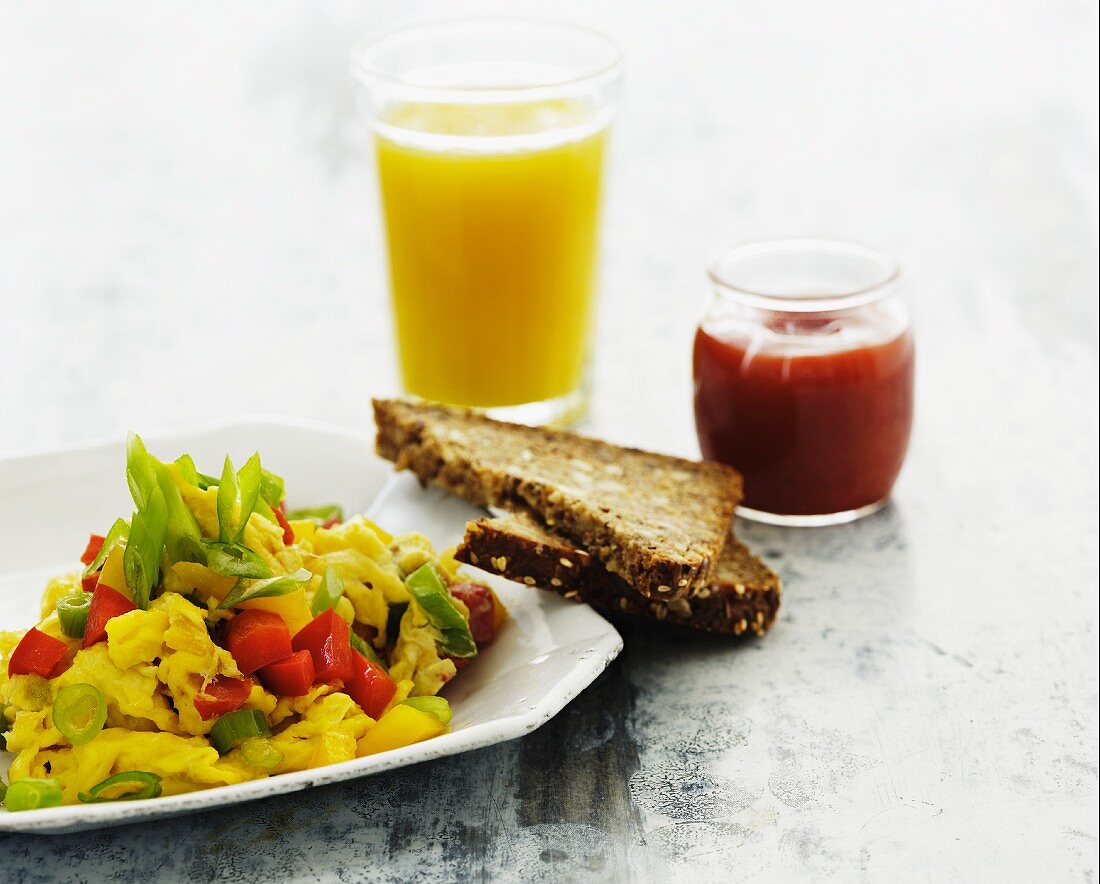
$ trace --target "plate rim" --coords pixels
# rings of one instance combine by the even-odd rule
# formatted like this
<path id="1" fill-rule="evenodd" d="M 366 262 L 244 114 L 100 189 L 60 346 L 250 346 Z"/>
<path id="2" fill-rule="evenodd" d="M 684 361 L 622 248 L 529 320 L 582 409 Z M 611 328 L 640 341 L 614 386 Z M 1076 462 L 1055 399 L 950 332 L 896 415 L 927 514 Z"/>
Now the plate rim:
<path id="1" fill-rule="evenodd" d="M 623 649 L 623 639 L 615 627 L 591 608 L 583 605 L 597 628 L 591 637 L 591 655 L 578 657 L 578 664 L 548 690 L 541 703 L 522 712 L 476 724 L 434 739 L 345 762 L 169 796 L 125 803 L 90 805 L 65 805 L 14 814 L 0 810 L 0 832 L 55 835 L 163 819 L 275 797 L 488 747 L 529 734 L 557 715 L 563 708 L 602 674 Z M 309 418 L 272 414 L 246 414 L 193 426 L 143 432 L 143 438 L 159 441 L 249 428 L 280 427 L 317 432 L 363 442 L 371 442 L 374 434 L 360 429 Z M 68 445 L 44 446 L 0 453 L 0 464 L 79 454 L 124 444 L 120 437 L 111 436 Z M 378 457 L 370 447 L 368 457 Z"/>

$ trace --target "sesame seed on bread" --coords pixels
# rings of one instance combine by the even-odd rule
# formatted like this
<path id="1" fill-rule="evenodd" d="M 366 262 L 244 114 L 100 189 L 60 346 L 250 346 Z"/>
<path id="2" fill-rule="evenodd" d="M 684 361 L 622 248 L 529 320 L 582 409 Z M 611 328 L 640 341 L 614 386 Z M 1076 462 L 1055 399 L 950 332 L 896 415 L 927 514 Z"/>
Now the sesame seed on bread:
<path id="1" fill-rule="evenodd" d="M 706 587 L 729 535 L 734 509 L 741 498 L 741 478 L 733 469 L 713 462 L 689 460 L 622 447 L 559 430 L 500 422 L 466 409 L 393 400 L 374 400 L 378 453 L 403 469 L 411 469 L 423 482 L 437 485 L 476 504 L 524 512 L 596 558 L 606 570 L 618 575 L 644 597 L 665 600 L 681 598 Z"/>
<path id="2" fill-rule="evenodd" d="M 738 540 L 731 536 L 724 547 L 714 576 L 706 586 L 690 597 L 667 601 L 644 599 L 620 577 L 607 571 L 596 559 L 521 514 L 508 515 L 468 522 L 464 540 L 455 553 L 458 560 L 526 585 L 552 590 L 560 595 L 605 610 L 630 614 L 694 629 L 731 636 L 763 635 L 775 620 L 781 593 L 779 577 Z"/>

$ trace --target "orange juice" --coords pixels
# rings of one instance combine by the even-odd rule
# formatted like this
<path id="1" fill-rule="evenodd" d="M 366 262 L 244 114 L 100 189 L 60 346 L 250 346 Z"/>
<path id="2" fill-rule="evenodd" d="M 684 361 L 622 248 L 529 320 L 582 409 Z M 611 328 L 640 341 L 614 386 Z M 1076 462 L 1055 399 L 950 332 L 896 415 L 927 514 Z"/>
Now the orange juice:
<path id="1" fill-rule="evenodd" d="M 391 284 L 402 376 L 407 392 L 426 399 L 476 407 L 498 407 L 550 400 L 575 392 L 582 387 L 593 317 L 598 216 L 606 124 L 594 124 L 583 107 L 565 100 L 493 105 L 404 104 L 390 111 L 376 129 L 376 149 L 388 243 Z"/>

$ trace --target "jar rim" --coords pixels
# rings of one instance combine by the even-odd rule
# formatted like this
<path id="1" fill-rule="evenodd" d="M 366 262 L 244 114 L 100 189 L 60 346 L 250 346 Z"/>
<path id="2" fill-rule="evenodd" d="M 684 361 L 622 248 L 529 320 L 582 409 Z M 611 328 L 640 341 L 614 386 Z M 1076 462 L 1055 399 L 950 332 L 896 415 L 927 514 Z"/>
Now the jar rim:
<path id="1" fill-rule="evenodd" d="M 822 312 L 861 306 L 880 300 L 888 295 L 900 276 L 900 268 L 896 261 L 878 249 L 855 241 L 821 238 L 792 237 L 745 243 L 720 249 L 713 255 L 707 272 L 719 296 L 756 306 L 787 312 Z M 733 276 L 733 271 L 754 261 L 785 256 L 806 258 L 814 255 L 852 261 L 853 267 L 859 263 L 867 277 L 858 282 L 825 286 L 822 291 L 804 290 L 784 290 L 782 286 L 771 287 L 737 282 Z"/>
<path id="2" fill-rule="evenodd" d="M 538 97 L 542 94 L 603 80 L 614 80 L 619 76 L 622 54 L 618 44 L 609 36 L 595 29 L 569 22 L 522 16 L 476 16 L 425 20 L 384 28 L 368 34 L 356 44 L 351 54 L 352 70 L 366 84 L 376 83 L 417 93 L 446 95 L 457 101 L 523 101 Z M 462 32 L 515 29 L 539 32 L 561 39 L 583 40 L 598 48 L 596 60 L 566 75 L 510 84 L 443 84 L 425 83 L 410 75 L 387 67 L 379 58 L 384 52 L 399 45 L 437 37 L 462 36 Z"/>

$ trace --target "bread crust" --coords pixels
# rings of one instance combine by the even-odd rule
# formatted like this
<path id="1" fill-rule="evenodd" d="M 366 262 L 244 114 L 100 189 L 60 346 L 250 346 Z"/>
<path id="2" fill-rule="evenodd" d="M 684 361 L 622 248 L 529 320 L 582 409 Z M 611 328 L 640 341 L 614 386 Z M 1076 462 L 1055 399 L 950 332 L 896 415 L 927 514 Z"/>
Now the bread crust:
<path id="1" fill-rule="evenodd" d="M 597 559 L 523 517 L 508 516 L 468 522 L 464 540 L 455 553 L 458 560 L 526 585 L 538 587 L 603 610 L 629 614 L 697 630 L 729 636 L 764 635 L 774 622 L 782 599 L 780 578 L 736 538 L 731 537 L 722 553 L 716 575 L 703 590 L 688 598 L 669 601 L 645 599 L 620 577 L 607 571 Z"/>
<path id="2" fill-rule="evenodd" d="M 585 550 L 647 598 L 672 601 L 706 588 L 729 534 L 735 506 L 741 499 L 741 478 L 736 471 L 714 462 L 694 461 L 622 447 L 559 430 L 504 423 L 464 409 L 391 400 L 374 400 L 378 453 L 421 478 L 477 504 L 526 513 Z"/>

